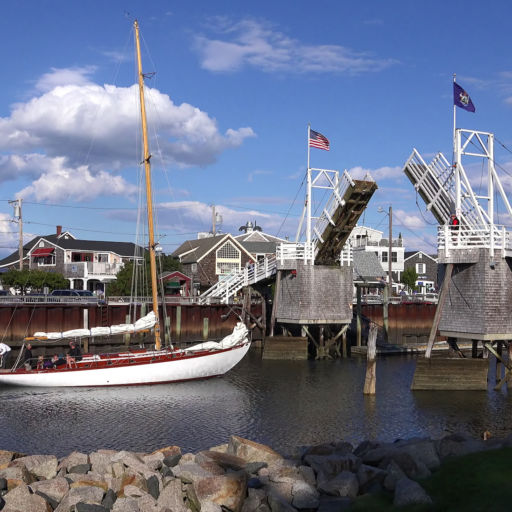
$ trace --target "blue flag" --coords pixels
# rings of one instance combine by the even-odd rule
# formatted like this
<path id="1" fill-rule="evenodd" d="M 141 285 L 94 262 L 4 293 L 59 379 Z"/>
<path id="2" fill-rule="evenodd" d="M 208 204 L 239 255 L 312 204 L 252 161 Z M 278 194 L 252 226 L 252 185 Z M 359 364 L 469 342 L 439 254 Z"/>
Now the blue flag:
<path id="1" fill-rule="evenodd" d="M 475 107 L 470 97 L 466 91 L 455 82 L 453 83 L 454 87 L 453 91 L 454 93 L 454 105 L 459 107 L 467 111 L 471 112 L 475 112 Z"/>

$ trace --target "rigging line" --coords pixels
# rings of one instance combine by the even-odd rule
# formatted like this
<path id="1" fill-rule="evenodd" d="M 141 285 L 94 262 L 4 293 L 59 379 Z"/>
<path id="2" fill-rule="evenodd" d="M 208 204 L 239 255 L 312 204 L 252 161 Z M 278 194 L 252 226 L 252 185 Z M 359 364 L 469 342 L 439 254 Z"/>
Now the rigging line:
<path id="1" fill-rule="evenodd" d="M 416 197 L 415 199 L 416 205 L 421 216 L 425 223 L 432 226 L 434 226 L 438 223 L 432 222 L 430 222 L 423 214 L 423 212 L 418 202 L 418 192 L 416 189 Z"/>
<path id="2" fill-rule="evenodd" d="M 303 179 L 297 190 L 296 194 L 292 202 L 288 211 L 283 219 L 283 220 L 275 236 L 277 237 L 281 231 L 282 227 L 283 228 L 284 224 L 288 217 L 290 213 L 291 209 L 292 209 L 303 186 L 306 179 L 306 174 L 304 174 Z"/>

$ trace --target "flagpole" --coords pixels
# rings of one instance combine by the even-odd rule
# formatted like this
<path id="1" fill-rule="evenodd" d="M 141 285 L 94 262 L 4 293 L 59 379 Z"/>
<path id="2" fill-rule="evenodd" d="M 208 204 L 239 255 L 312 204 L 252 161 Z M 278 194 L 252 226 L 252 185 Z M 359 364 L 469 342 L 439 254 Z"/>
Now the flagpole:
<path id="1" fill-rule="evenodd" d="M 308 248 L 311 241 L 311 182 L 310 159 L 310 125 L 308 122 L 308 131 L 307 144 L 308 148 L 307 155 L 307 184 L 306 207 L 307 211 L 306 226 L 306 243 L 308 244 Z"/>
<path id="2" fill-rule="evenodd" d="M 456 121 L 456 105 L 454 100 L 453 103 L 453 157 L 455 154 L 455 147 Z M 456 81 L 456 73 L 454 73 L 453 76 L 453 82 L 455 85 Z"/>
<path id="3" fill-rule="evenodd" d="M 452 161 L 454 166 L 455 178 L 455 213 L 460 223 L 461 207 L 461 189 L 460 176 L 458 164 L 459 158 L 459 152 L 456 127 L 456 111 L 455 96 L 453 99 L 453 156 Z M 456 84 L 456 75 L 454 72 L 453 77 L 453 83 Z"/>

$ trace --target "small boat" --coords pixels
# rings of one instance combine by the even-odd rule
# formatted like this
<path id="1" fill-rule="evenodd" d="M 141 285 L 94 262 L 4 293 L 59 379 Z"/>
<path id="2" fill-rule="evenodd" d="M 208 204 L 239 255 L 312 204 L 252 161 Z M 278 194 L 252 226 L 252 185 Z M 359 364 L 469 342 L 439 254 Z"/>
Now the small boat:
<path id="1" fill-rule="evenodd" d="M 57 339 L 140 332 L 150 330 L 154 335 L 154 349 L 141 349 L 105 354 L 85 354 L 80 357 L 70 358 L 47 368 L 43 366 L 34 369 L 26 368 L 17 361 L 10 370 L 0 370 L 0 385 L 43 387 L 81 387 L 137 385 L 165 383 L 201 379 L 222 375 L 238 364 L 248 351 L 250 346 L 248 329 L 242 322 L 238 322 L 232 333 L 219 342 L 209 341 L 183 349 L 161 346 L 158 306 L 156 262 L 152 201 L 150 156 L 148 143 L 144 93 L 144 76 L 142 69 L 138 22 L 134 21 L 134 25 L 138 70 L 145 172 L 148 227 L 148 237 L 153 311 L 133 324 L 124 324 L 107 328 L 78 329 L 61 333 L 37 333 L 27 341 L 52 341 Z"/>

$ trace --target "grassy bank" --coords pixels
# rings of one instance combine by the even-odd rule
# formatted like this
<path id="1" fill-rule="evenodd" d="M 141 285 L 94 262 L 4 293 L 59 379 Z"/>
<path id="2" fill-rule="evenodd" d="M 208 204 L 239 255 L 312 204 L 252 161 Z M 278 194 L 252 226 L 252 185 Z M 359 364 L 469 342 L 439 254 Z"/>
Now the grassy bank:
<path id="1" fill-rule="evenodd" d="M 434 502 L 434 506 L 409 506 L 398 509 L 393 506 L 391 494 L 384 494 L 373 496 L 364 496 L 356 500 L 353 506 L 350 510 L 363 512 L 400 510 L 415 512 L 467 511 L 498 512 L 512 510 L 512 447 L 496 450 L 476 453 L 448 460 L 430 477 L 419 482 L 431 497 Z"/>

